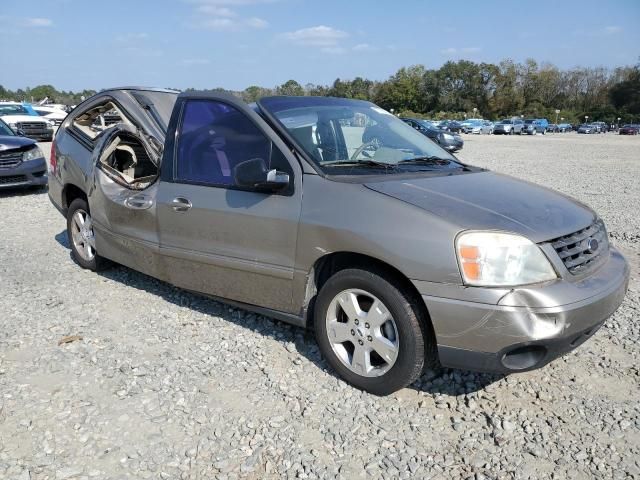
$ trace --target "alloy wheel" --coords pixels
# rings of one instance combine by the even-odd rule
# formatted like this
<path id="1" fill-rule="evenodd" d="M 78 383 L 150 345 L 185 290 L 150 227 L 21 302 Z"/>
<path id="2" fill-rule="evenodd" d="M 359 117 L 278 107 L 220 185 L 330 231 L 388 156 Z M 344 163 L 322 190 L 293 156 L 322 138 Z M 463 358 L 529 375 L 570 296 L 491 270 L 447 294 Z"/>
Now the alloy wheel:
<path id="1" fill-rule="evenodd" d="M 95 239 L 90 215 L 82 209 L 77 209 L 72 216 L 71 225 L 71 235 L 75 250 L 82 259 L 89 262 L 93 260 L 96 254 L 95 245 Z"/>
<path id="2" fill-rule="evenodd" d="M 330 303 L 326 316 L 326 330 L 333 351 L 344 366 L 356 374 L 366 377 L 377 377 L 383 375 L 391 369 L 397 360 L 400 346 L 397 326 L 388 309 L 380 299 L 370 293 L 359 289 L 348 289 L 337 294 Z"/>

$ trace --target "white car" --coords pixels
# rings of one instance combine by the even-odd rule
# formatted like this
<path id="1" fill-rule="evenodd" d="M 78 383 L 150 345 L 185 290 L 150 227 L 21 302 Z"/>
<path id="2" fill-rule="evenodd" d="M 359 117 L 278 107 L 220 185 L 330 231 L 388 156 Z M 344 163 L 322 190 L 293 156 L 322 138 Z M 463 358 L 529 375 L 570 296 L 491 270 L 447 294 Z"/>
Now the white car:
<path id="1" fill-rule="evenodd" d="M 34 105 L 33 108 L 40 116 L 52 122 L 54 125 L 59 126 L 67 116 L 67 112 L 61 108 L 45 105 Z"/>
<path id="2" fill-rule="evenodd" d="M 45 141 L 52 141 L 53 137 L 53 122 L 30 112 L 29 107 L 17 102 L 0 102 L 0 118 L 15 132 L 36 140 Z"/>

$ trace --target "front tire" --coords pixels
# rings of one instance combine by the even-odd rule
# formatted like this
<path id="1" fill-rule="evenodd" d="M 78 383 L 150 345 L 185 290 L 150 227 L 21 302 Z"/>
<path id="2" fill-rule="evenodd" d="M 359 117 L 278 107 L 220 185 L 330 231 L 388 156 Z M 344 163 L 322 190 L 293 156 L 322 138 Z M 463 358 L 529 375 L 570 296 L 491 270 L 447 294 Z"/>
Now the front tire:
<path id="1" fill-rule="evenodd" d="M 74 199 L 68 208 L 67 217 L 67 233 L 69 242 L 74 260 L 83 268 L 94 271 L 98 271 L 106 267 L 108 263 L 106 259 L 98 255 L 95 246 L 95 239 L 93 229 L 93 225 L 87 202 L 81 198 Z"/>
<path id="2" fill-rule="evenodd" d="M 335 371 L 351 385 L 376 395 L 387 395 L 407 386 L 418 379 L 425 367 L 434 368 L 437 364 L 435 339 L 417 299 L 396 287 L 397 282 L 391 283 L 383 272 L 356 269 L 346 269 L 335 274 L 327 281 L 318 294 L 314 313 L 316 338 L 323 356 Z"/>

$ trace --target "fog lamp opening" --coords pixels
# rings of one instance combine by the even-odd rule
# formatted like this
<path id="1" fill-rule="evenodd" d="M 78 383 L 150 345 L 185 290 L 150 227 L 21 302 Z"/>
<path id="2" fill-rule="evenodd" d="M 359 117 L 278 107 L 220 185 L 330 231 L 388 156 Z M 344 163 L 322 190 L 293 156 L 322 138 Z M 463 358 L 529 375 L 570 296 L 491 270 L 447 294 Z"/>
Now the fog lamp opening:
<path id="1" fill-rule="evenodd" d="M 532 368 L 539 364 L 544 358 L 548 350 L 544 346 L 538 345 L 527 346 L 519 347 L 505 353 L 502 358 L 502 364 L 507 368 L 513 370 L 523 370 Z"/>

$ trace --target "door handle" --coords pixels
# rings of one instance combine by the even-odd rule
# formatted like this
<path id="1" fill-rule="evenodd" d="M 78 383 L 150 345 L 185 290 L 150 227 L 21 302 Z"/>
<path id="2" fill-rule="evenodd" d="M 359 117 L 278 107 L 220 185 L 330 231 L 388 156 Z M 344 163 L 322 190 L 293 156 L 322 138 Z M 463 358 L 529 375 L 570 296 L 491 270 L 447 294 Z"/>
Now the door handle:
<path id="1" fill-rule="evenodd" d="M 142 210 L 150 208 L 153 204 L 153 199 L 150 198 L 143 195 L 137 195 L 126 198 L 124 202 L 125 206 L 132 209 Z"/>
<path id="2" fill-rule="evenodd" d="M 179 212 L 183 212 L 187 211 L 192 207 L 192 203 L 187 199 L 183 197 L 177 197 L 172 200 L 171 205 L 174 211 Z"/>

